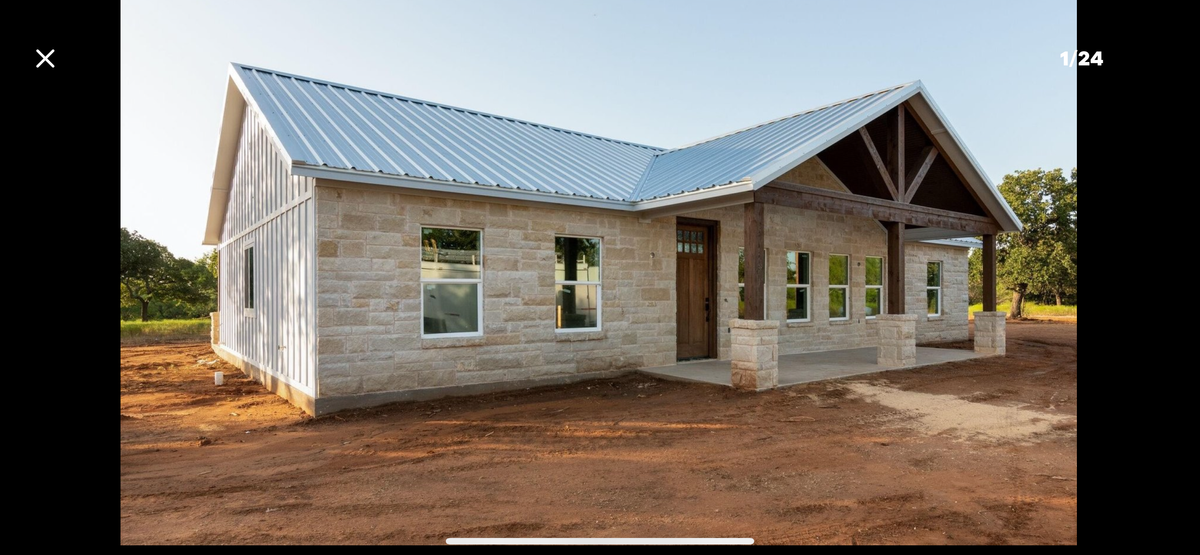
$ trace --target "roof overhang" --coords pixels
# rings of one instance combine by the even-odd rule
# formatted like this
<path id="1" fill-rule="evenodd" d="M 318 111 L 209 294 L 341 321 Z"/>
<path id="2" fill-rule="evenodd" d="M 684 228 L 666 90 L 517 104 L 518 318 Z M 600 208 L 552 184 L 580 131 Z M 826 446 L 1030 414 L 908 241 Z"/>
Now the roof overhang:
<path id="1" fill-rule="evenodd" d="M 230 193 L 232 179 L 240 136 L 241 127 L 246 101 L 231 75 L 227 82 L 222 119 L 210 193 L 210 200 L 203 245 L 217 245 L 220 241 L 220 234 L 223 226 Z"/>

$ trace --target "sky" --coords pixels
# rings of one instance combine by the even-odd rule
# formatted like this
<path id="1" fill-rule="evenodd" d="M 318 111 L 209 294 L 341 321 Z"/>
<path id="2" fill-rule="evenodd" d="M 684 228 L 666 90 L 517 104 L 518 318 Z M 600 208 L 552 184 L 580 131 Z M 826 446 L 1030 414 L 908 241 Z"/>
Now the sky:
<path id="1" fill-rule="evenodd" d="M 654 146 L 673 147 L 882 88 L 920 79 L 993 182 L 1020 168 L 1075 168 L 1077 149 L 1077 69 L 1064 67 L 1060 53 L 1077 48 L 1076 2 L 847 1 L 469 0 L 172 0 L 126 0 L 121 5 L 121 225 L 165 244 L 175 255 L 194 258 L 211 248 L 202 245 L 229 62 L 238 62 Z"/>

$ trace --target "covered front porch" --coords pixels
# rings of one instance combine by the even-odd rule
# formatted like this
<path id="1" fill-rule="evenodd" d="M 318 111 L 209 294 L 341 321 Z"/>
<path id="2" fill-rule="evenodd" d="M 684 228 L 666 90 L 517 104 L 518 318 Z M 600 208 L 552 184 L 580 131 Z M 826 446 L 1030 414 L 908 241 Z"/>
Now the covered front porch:
<path id="1" fill-rule="evenodd" d="M 681 364 L 644 370 L 648 373 L 755 390 L 868 373 L 1004 354 L 1004 313 L 996 311 L 996 235 L 1002 232 L 1018 230 L 1020 225 L 991 184 L 952 135 L 931 104 L 917 96 L 878 114 L 865 124 L 846 128 L 838 138 L 784 163 L 754 179 L 752 189 L 734 197 L 724 197 L 710 208 L 740 207 L 743 276 L 739 280 L 743 307 L 736 319 L 719 318 L 716 325 L 728 327 L 731 360 Z M 884 245 L 871 245 L 864 254 L 878 253 L 883 261 L 874 312 L 861 317 L 872 320 L 868 331 L 854 337 L 860 348 L 780 356 L 781 330 L 792 338 L 789 348 L 809 350 L 820 345 L 796 340 L 793 321 L 810 322 L 811 313 L 796 320 L 767 304 L 769 257 L 781 243 L 815 247 L 815 256 L 853 251 L 855 240 L 827 241 L 833 227 L 798 226 L 795 214 L 818 213 L 875 222 L 885 238 Z M 910 262 L 909 243 L 979 236 L 982 244 L 982 312 L 977 312 L 974 351 L 916 347 L 918 324 L 942 318 L 941 262 L 929 276 L 907 271 Z M 811 157 L 836 180 L 836 187 L 810 181 L 808 176 L 790 170 Z M 855 315 L 830 310 L 830 318 L 822 323 L 837 333 L 852 334 Z M 843 291 L 840 306 L 853 305 L 849 297 L 859 282 L 843 277 L 836 285 Z M 806 296 L 812 291 L 832 295 L 835 286 L 805 278 Z M 709 316 L 706 294 L 689 310 Z M 925 294 L 936 300 L 927 307 Z M 694 356 L 681 350 L 680 358 Z"/>
<path id="2" fill-rule="evenodd" d="M 778 356 L 778 386 L 781 387 L 890 370 L 907 369 L 923 366 L 977 358 L 987 355 L 968 350 L 925 347 L 916 347 L 915 363 L 907 366 L 883 367 L 877 364 L 877 347 L 864 347 L 858 348 Z M 640 369 L 642 373 L 669 380 L 687 381 L 732 386 L 731 361 L 705 360 L 693 362 L 684 362 L 673 365 Z"/>

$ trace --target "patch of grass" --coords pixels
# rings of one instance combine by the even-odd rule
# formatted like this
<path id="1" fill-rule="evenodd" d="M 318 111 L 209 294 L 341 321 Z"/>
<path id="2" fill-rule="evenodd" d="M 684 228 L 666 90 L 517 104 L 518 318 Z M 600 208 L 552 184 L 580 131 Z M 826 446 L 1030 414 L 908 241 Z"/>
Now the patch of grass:
<path id="1" fill-rule="evenodd" d="M 1077 316 L 1077 307 L 1073 305 L 1044 305 L 1028 301 L 1024 302 L 1024 311 L 1026 316 Z M 1010 312 L 1011 302 L 1006 302 L 1002 303 L 998 303 L 997 310 L 999 311 Z M 982 303 L 969 306 L 970 314 L 982 310 Z"/>
<path id="2" fill-rule="evenodd" d="M 147 322 L 135 321 L 121 321 L 121 342 L 136 341 L 163 341 L 180 338 L 186 338 L 190 339 L 210 335 L 211 320 L 207 318 L 193 319 L 157 320 Z"/>

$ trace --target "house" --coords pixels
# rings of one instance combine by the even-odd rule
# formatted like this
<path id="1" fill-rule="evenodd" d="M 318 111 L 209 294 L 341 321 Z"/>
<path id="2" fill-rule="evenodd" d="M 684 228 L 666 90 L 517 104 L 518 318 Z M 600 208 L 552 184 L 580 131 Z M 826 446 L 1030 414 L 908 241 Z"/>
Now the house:
<path id="1" fill-rule="evenodd" d="M 911 366 L 917 342 L 967 339 L 967 247 L 984 242 L 986 310 L 976 316 L 976 349 L 991 354 L 1004 352 L 1003 313 L 995 313 L 994 235 L 1021 226 L 918 80 L 669 150 L 234 63 L 230 68 L 204 244 L 218 246 L 220 255 L 219 313 L 214 313 L 213 350 L 310 414 L 390 402 L 584 380 L 695 358 L 729 359 L 732 385 L 755 390 L 775 387 L 778 355 L 877 345 L 879 365 Z"/>

